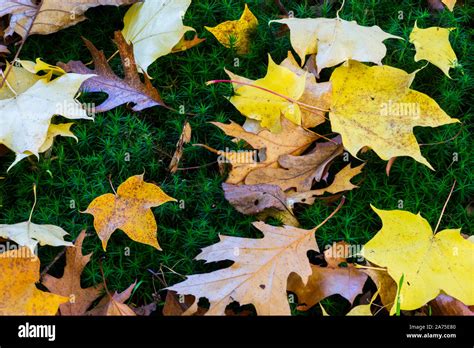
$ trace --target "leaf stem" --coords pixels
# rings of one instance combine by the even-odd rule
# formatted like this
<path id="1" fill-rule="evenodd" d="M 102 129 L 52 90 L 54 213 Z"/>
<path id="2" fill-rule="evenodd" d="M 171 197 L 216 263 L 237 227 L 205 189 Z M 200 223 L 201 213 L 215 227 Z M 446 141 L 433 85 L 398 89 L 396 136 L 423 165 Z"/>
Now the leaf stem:
<path id="1" fill-rule="evenodd" d="M 454 181 L 449 194 L 446 200 L 442 210 L 436 226 L 434 232 L 435 235 L 438 229 L 444 213 L 448 203 L 450 199 L 454 189 L 456 182 L 456 180 L 454 180 Z"/>

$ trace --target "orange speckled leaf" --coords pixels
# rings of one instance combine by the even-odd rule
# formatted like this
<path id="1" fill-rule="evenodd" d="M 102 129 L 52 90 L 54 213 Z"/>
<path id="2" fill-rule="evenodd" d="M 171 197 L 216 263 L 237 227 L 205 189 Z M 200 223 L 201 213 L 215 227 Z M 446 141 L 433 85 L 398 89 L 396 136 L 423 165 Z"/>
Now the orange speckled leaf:
<path id="1" fill-rule="evenodd" d="M 0 315 L 56 315 L 60 304 L 67 302 L 68 298 L 45 292 L 37 289 L 35 283 L 39 281 L 40 260 L 26 247 L 5 252 L 0 254 Z"/>
<path id="2" fill-rule="evenodd" d="M 157 227 L 155 218 L 150 208 L 155 207 L 167 202 L 176 200 L 166 194 L 157 186 L 143 181 L 143 175 L 137 175 L 129 178 L 119 186 L 116 195 L 109 193 L 96 198 L 90 204 L 85 212 L 94 215 L 94 226 L 105 250 L 110 237 L 115 230 L 120 229 L 126 233 L 132 240 L 155 247 L 156 249 L 161 250 L 156 237 Z"/>

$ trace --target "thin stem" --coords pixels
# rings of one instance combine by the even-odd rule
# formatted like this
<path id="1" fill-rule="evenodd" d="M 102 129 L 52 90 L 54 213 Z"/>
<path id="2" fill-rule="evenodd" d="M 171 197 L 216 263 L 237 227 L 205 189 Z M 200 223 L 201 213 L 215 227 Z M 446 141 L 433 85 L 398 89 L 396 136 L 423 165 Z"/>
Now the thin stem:
<path id="1" fill-rule="evenodd" d="M 345 0 L 343 0 L 341 6 L 336 13 L 336 16 L 339 20 L 340 16 L 339 18 L 339 13 L 343 8 L 345 4 Z"/>
<path id="2" fill-rule="evenodd" d="M 339 204 L 335 210 L 322 222 L 317 226 L 314 229 L 315 231 L 319 229 L 322 226 L 331 218 L 340 210 L 345 202 L 345 196 L 342 196 L 342 198 Z"/>
<path id="3" fill-rule="evenodd" d="M 456 180 L 454 180 L 454 182 L 452 186 L 449 194 L 446 200 L 442 210 L 436 226 L 434 232 L 435 235 L 438 229 L 444 213 L 448 203 L 450 199 L 454 189 L 456 182 Z"/>
<path id="4" fill-rule="evenodd" d="M 111 180 L 111 176 L 110 173 L 108 177 L 109 183 L 115 195 L 117 195 L 117 193 L 115 189 Z"/>
<path id="5" fill-rule="evenodd" d="M 31 210 L 29 217 L 28 222 L 31 222 L 32 218 L 32 215 L 36 205 L 37 201 L 36 184 L 33 184 L 34 201 L 34 203 Z"/>

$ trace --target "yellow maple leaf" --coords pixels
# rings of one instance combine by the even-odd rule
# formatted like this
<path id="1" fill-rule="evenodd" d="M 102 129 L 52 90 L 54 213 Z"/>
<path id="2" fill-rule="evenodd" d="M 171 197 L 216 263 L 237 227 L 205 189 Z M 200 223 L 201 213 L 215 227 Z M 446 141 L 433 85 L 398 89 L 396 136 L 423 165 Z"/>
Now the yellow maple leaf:
<path id="1" fill-rule="evenodd" d="M 143 182 L 143 175 L 137 175 L 129 178 L 117 188 L 117 194 L 105 194 L 94 199 L 90 204 L 85 212 L 94 216 L 94 226 L 97 233 L 102 242 L 102 247 L 106 250 L 107 243 L 111 235 L 117 229 L 123 230 L 132 240 L 152 246 L 159 250 L 161 250 L 156 237 L 157 227 L 155 218 L 150 208 L 159 206 L 167 202 L 176 200 L 165 193 L 157 185 Z"/>
<path id="2" fill-rule="evenodd" d="M 305 90 L 306 78 L 306 73 L 299 76 L 287 68 L 277 65 L 269 55 L 269 61 L 267 73 L 265 77 L 257 80 L 250 86 L 245 85 L 235 89 L 235 95 L 230 98 L 230 102 L 245 116 L 259 121 L 261 126 L 267 128 L 272 132 L 277 133 L 281 131 L 280 115 L 282 115 L 297 125 L 301 125 L 301 111 L 298 105 L 287 99 L 297 100 L 302 96 Z M 267 90 L 265 90 L 253 87 L 257 86 Z M 273 92 L 282 95 L 281 96 L 271 93 Z M 288 99 L 281 97 L 286 96 Z"/>
<path id="3" fill-rule="evenodd" d="M 419 308 L 437 296 L 443 291 L 447 294 L 458 299 L 466 305 L 474 305 L 474 283 L 472 279 L 472 271 L 474 267 L 474 244 L 464 238 L 460 233 L 460 229 L 447 229 L 437 233 L 433 232 L 428 222 L 419 214 L 415 215 L 409 212 L 400 210 L 386 211 L 372 208 L 382 220 L 383 224 L 382 228 L 362 249 L 361 254 L 371 262 L 381 267 L 386 267 L 388 273 L 397 284 L 404 274 L 404 279 L 400 290 L 400 310 L 413 310 Z"/>
<path id="4" fill-rule="evenodd" d="M 228 48 L 234 45 L 238 54 L 245 54 L 249 52 L 251 35 L 256 29 L 258 25 L 258 21 L 245 3 L 245 8 L 239 20 L 233 20 L 224 22 L 214 27 L 204 26 L 208 31 L 212 33 L 221 44 Z"/>
<path id="5" fill-rule="evenodd" d="M 410 42 L 415 45 L 416 53 L 414 58 L 416 62 L 422 60 L 426 60 L 433 64 L 442 70 L 446 76 L 450 77 L 449 74 L 449 68 L 455 68 L 458 64 L 456 55 L 451 46 L 449 40 L 449 33 L 456 28 L 452 28 L 431 27 L 425 29 L 419 28 L 416 23 L 410 35 Z"/>
<path id="6" fill-rule="evenodd" d="M 356 61 L 349 61 L 348 63 L 335 69 L 331 77 L 333 92 L 330 116 L 332 131 L 341 134 L 344 146 L 353 156 L 357 156 L 358 151 L 365 146 L 371 147 L 382 159 L 387 160 L 393 157 L 409 156 L 433 169 L 426 159 L 422 155 L 413 131 L 414 126 L 435 127 L 460 121 L 447 115 L 432 98 L 422 93 L 409 88 L 416 73 L 409 74 L 402 70 L 388 66 L 375 66 L 369 67 Z"/>
<path id="7" fill-rule="evenodd" d="M 0 254 L 0 267 L 1 271 L 0 292 L 0 315 L 56 315 L 60 304 L 67 302 L 69 298 L 41 291 L 37 289 L 35 283 L 39 281 L 40 275 L 40 261 L 38 257 L 31 252 L 29 248 L 23 247 L 22 248 L 5 252 Z"/>

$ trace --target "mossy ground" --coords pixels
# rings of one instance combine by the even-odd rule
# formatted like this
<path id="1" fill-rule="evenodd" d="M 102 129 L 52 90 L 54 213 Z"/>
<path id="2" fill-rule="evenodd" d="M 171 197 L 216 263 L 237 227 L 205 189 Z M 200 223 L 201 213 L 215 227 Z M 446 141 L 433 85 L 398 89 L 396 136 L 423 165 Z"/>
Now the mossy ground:
<path id="1" fill-rule="evenodd" d="M 193 130 L 192 142 L 206 144 L 216 149 L 236 148 L 229 138 L 208 122 L 233 120 L 242 123 L 244 119 L 224 97 L 233 94 L 229 85 L 205 85 L 208 80 L 226 78 L 225 67 L 242 76 L 258 78 L 265 74 L 268 53 L 279 63 L 291 48 L 288 34 L 280 35 L 280 25 L 267 26 L 268 21 L 279 17 L 280 13 L 273 1 L 246 1 L 260 22 L 249 55 L 238 57 L 233 49 L 224 49 L 204 27 L 240 17 L 245 1 L 198 0 L 193 2 L 185 17 L 186 25 L 193 26 L 206 41 L 193 49 L 161 58 L 150 67 L 149 73 L 166 103 L 177 110 L 183 104 L 186 112 L 197 116 L 188 116 L 157 107 L 136 114 L 123 107 L 96 116 L 95 122 L 77 122 L 73 129 L 79 140 L 61 138 L 56 141 L 50 156 L 41 156 L 40 160 L 24 160 L 6 175 L 6 170 L 14 156 L 0 158 L 0 170 L 5 179 L 0 181 L 0 223 L 16 223 L 27 219 L 33 202 L 32 183 L 38 186 L 38 203 L 33 216 L 34 223 L 61 225 L 74 239 L 83 228 L 92 235 L 85 241 L 85 251 L 95 253 L 83 276 L 84 287 L 102 281 L 101 264 L 110 290 L 122 291 L 137 279 L 138 284 L 130 301 L 137 304 L 149 303 L 164 286 L 150 271 L 159 273 L 169 285 L 184 279 L 184 275 L 215 269 L 193 259 L 202 248 L 217 242 L 219 233 L 253 238 L 260 235 L 251 224 L 254 218 L 239 214 L 224 198 L 221 184 L 224 179 L 218 172 L 215 155 L 202 148 L 186 146 L 181 166 L 200 168 L 179 171 L 173 175 L 166 171 L 185 118 L 189 120 Z M 416 19 L 419 27 L 437 26 L 458 28 L 451 33 L 450 40 L 459 60 L 460 67 L 452 71 L 452 80 L 431 64 L 418 73 L 412 87 L 434 98 L 448 114 L 461 120 L 464 125 L 460 134 L 453 140 L 440 144 L 422 146 L 422 154 L 436 167 L 433 171 L 409 158 L 398 158 L 388 178 L 385 174 L 385 163 L 371 151 L 360 156 L 367 164 L 361 176 L 360 188 L 346 194 L 347 200 L 340 212 L 317 231 L 319 248 L 341 239 L 354 244 L 365 244 L 378 230 L 382 224 L 368 204 L 384 209 L 397 209 L 401 200 L 404 209 L 414 213 L 420 212 L 434 227 L 455 179 L 457 183 L 440 227 L 461 228 L 464 233 L 471 234 L 473 223 L 467 208 L 473 198 L 472 146 L 468 126 L 472 121 L 473 62 L 471 56 L 472 30 L 467 27 L 473 12 L 468 6 L 457 6 L 453 12 L 431 13 L 424 1 L 348 0 L 339 16 L 363 25 L 378 25 L 384 30 L 406 40 L 387 40 L 388 53 L 383 63 L 411 72 L 423 66 L 425 62 L 414 63 L 414 47 L 407 40 Z M 95 197 L 111 191 L 109 177 L 115 188 L 130 176 L 145 173 L 145 180 L 156 183 L 185 206 L 170 202 L 153 210 L 159 225 L 158 237 L 163 251 L 131 241 L 123 232 L 117 231 L 110 240 L 106 254 L 93 230 L 93 216 L 81 213 Z M 122 28 L 123 8 L 103 7 L 87 11 L 88 21 L 49 36 L 31 36 L 26 43 L 20 58 L 32 60 L 39 57 L 50 63 L 78 60 L 89 62 L 91 58 L 80 37 L 85 36 L 110 57 L 114 52 L 113 32 Z M 293 11 L 295 17 L 334 17 L 340 3 L 312 1 L 283 1 L 287 9 Z M 304 228 L 313 228 L 334 210 L 334 206 L 316 202 L 313 206 L 297 207 L 296 214 Z M 460 123 L 436 128 L 417 128 L 414 133 L 421 144 L 432 144 L 452 138 L 461 130 Z M 330 314 L 341 314 L 348 310 L 349 303 L 335 295 L 322 303 Z M 41 246 L 40 253 L 43 267 L 49 264 L 61 249 Z M 114 58 L 111 63 L 116 72 L 121 72 L 120 59 Z M 329 125 L 316 129 L 321 134 L 330 133 Z M 328 78 L 333 69 L 326 69 L 322 75 L 323 80 Z M 51 270 L 59 275 L 62 271 L 59 263 Z M 101 101 L 84 95 L 84 101 Z M 239 66 L 234 66 L 235 58 L 239 58 Z M 312 313 L 320 312 L 316 306 Z"/>

